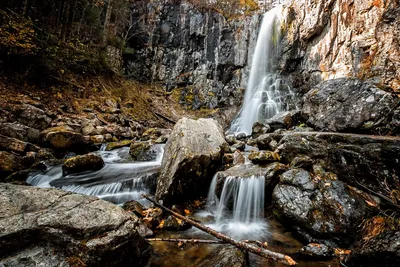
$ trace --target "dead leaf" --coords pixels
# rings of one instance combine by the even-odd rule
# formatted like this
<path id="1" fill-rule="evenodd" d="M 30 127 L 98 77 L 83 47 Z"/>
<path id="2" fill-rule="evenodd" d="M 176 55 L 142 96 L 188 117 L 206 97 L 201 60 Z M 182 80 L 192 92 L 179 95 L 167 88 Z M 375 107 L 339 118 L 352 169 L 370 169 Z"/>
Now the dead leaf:
<path id="1" fill-rule="evenodd" d="M 373 207 L 377 207 L 377 204 L 376 203 L 371 201 L 365 200 L 365 201 L 369 206 Z"/>
<path id="2" fill-rule="evenodd" d="M 352 251 L 351 250 L 341 249 L 339 248 L 335 248 L 334 251 L 335 254 L 338 255 L 347 255 L 351 254 Z"/>

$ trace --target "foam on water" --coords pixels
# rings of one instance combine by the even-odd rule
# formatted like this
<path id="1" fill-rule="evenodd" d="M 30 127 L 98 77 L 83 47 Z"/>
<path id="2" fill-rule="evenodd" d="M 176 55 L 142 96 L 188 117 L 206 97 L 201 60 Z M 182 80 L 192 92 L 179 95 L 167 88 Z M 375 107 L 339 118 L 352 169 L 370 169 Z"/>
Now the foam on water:
<path id="1" fill-rule="evenodd" d="M 208 212 L 203 212 L 202 216 L 206 216 L 210 214 L 214 216 L 215 221 L 207 226 L 225 233 L 237 239 L 259 239 L 268 235 L 268 226 L 264 216 L 264 198 L 265 178 L 262 176 L 254 176 L 246 178 L 234 177 L 226 177 L 220 198 L 216 196 L 215 192 L 218 180 L 217 175 L 215 175 L 211 184 L 208 196 Z"/>
<path id="2" fill-rule="evenodd" d="M 127 162 L 129 148 L 123 148 L 110 151 L 101 150 L 97 153 L 101 155 L 106 165 L 102 169 L 92 172 L 85 172 L 63 176 L 61 166 L 50 167 L 46 172 L 28 177 L 27 182 L 32 185 L 40 187 L 55 187 L 66 191 L 95 196 L 117 204 L 120 204 L 130 200 L 141 200 L 141 194 L 153 193 L 156 183 L 157 173 L 160 167 L 164 151 L 164 145 L 155 145 L 153 148 L 155 155 L 155 160 L 146 162 Z"/>

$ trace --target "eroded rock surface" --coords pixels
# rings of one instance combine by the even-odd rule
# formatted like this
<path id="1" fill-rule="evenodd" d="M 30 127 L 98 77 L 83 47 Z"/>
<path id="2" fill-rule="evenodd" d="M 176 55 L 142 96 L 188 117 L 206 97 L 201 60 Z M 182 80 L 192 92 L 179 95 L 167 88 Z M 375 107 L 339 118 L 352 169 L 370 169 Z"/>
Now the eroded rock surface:
<path id="1" fill-rule="evenodd" d="M 2 208 L 0 212 L 0 264 L 16 266 L 25 259 L 30 262 L 47 262 L 52 266 L 69 266 L 66 262 L 70 263 L 78 260 L 88 266 L 111 266 L 131 264 L 142 265 L 146 263 L 151 247 L 138 233 L 135 228 L 139 225 L 137 218 L 130 215 L 117 206 L 105 201 L 92 197 L 69 193 L 54 189 L 44 189 L 6 184 L 0 184 L 0 204 Z M 52 249 L 52 254 L 45 253 Z"/>
<path id="2" fill-rule="evenodd" d="M 286 35 L 281 62 L 282 68 L 287 72 L 291 73 L 295 87 L 299 87 L 307 91 L 310 85 L 314 85 L 323 80 L 342 77 L 356 77 L 370 80 L 381 87 L 389 87 L 395 90 L 400 90 L 400 48 L 399 44 L 400 28 L 400 3 L 396 0 L 383 1 L 341 0 L 323 0 L 319 1 L 303 0 L 291 0 L 289 4 L 287 19 L 287 24 L 284 28 Z"/>

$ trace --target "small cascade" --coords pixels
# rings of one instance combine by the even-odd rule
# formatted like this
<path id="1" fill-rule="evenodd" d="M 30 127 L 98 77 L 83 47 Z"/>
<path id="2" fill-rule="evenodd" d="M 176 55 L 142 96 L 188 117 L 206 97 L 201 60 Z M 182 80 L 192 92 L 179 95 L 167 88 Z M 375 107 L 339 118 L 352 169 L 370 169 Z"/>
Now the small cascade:
<path id="1" fill-rule="evenodd" d="M 261 176 L 253 176 L 244 178 L 238 177 L 227 177 L 224 182 L 223 188 L 219 200 L 215 193 L 218 181 L 217 175 L 215 175 L 211 184 L 208 196 L 208 202 L 210 211 L 214 216 L 216 222 L 209 226 L 239 239 L 246 238 L 256 238 L 265 237 L 268 232 L 267 224 L 264 218 L 264 199 L 265 177 Z"/>
<path id="2" fill-rule="evenodd" d="M 282 6 L 278 6 L 264 14 L 252 62 L 247 88 L 244 99 L 243 107 L 231 125 L 230 132 L 235 133 L 243 132 L 247 134 L 251 134 L 253 124 L 257 121 L 264 122 L 279 112 L 289 110 L 289 103 L 293 102 L 294 95 L 289 87 L 280 76 L 271 72 L 276 57 L 279 51 L 279 45 L 281 26 Z"/>
<path id="3" fill-rule="evenodd" d="M 94 172 L 86 172 L 68 175 L 64 177 L 62 174 L 62 166 L 56 166 L 49 168 L 46 172 L 28 177 L 27 182 L 32 185 L 40 187 L 51 187 L 60 188 L 66 191 L 95 196 L 116 204 L 120 204 L 130 200 L 137 200 L 141 199 L 141 194 L 154 193 L 156 184 L 157 174 L 160 167 L 164 151 L 164 145 L 155 145 L 153 148 L 154 160 L 147 162 L 128 162 L 129 148 L 126 147 L 110 151 L 101 150 L 97 152 L 103 159 L 106 164 L 106 166 L 99 170 Z"/>

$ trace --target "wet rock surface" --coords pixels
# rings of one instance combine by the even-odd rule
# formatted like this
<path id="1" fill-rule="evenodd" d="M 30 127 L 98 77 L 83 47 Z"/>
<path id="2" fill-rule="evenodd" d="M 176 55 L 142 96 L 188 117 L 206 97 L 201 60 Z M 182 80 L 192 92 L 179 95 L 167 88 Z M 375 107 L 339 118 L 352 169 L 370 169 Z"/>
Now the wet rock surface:
<path id="1" fill-rule="evenodd" d="M 151 249 L 149 244 L 139 235 L 136 229 L 139 224 L 137 218 L 133 217 L 115 205 L 96 198 L 66 192 L 54 189 L 43 189 L 5 184 L 0 184 L 0 200 L 2 208 L 0 215 L 0 228 L 2 232 L 0 238 L 0 263 L 16 266 L 22 261 L 35 262 L 39 261 L 48 262 L 53 266 L 62 266 L 66 262 L 74 259 L 88 265 L 114 266 L 120 264 L 136 264 L 141 265 L 146 262 Z M 50 255 L 45 252 L 50 250 L 54 253 Z"/>
<path id="2" fill-rule="evenodd" d="M 222 164 L 222 158 L 224 149 L 227 145 L 222 130 L 215 120 L 211 119 L 204 119 L 194 120 L 183 118 L 177 122 L 165 147 L 164 157 L 162 161 L 161 173 L 157 183 L 156 199 L 174 203 L 190 200 L 202 194 L 206 194 L 209 185 L 213 175 L 218 167 Z"/>
<path id="3" fill-rule="evenodd" d="M 307 156 L 315 162 L 320 164 L 325 170 L 337 174 L 339 180 L 356 187 L 360 183 L 375 191 L 385 195 L 386 184 L 393 188 L 397 187 L 397 183 L 396 177 L 400 177 L 399 168 L 400 138 L 396 137 L 391 137 L 367 135 L 332 133 L 304 132 L 287 132 L 283 134 L 275 134 L 275 133 L 263 135 L 257 138 L 258 145 L 267 146 L 273 141 L 278 142 L 278 149 L 277 151 L 281 158 L 281 162 L 289 164 L 297 157 L 302 156 Z"/>
<path id="4" fill-rule="evenodd" d="M 152 145 L 151 143 L 146 141 L 142 142 L 135 141 L 131 143 L 129 152 L 133 160 L 138 161 L 147 161 L 154 160 L 156 156 L 156 152 L 152 149 Z"/>
<path id="5" fill-rule="evenodd" d="M 316 86 L 304 96 L 304 104 L 302 110 L 303 115 L 308 118 L 307 123 L 318 130 L 338 132 L 373 132 L 384 126 L 391 121 L 392 112 L 397 105 L 399 105 L 400 101 L 395 95 L 384 91 L 369 83 L 365 83 L 358 79 L 341 78 L 327 81 Z M 391 131 L 398 131 L 398 129 L 391 129 Z"/>
<path id="6" fill-rule="evenodd" d="M 299 250 L 296 254 L 300 257 L 304 258 L 323 259 L 328 259 L 334 257 L 334 253 L 333 249 L 323 244 L 311 243 L 310 243 Z"/>
<path id="7" fill-rule="evenodd" d="M 211 267 L 215 266 L 222 267 L 245 267 L 249 266 L 248 259 L 248 254 L 242 251 L 235 247 L 228 245 L 226 245 L 221 248 L 217 250 L 205 260 L 198 265 L 204 267 Z"/>
<path id="8" fill-rule="evenodd" d="M 326 173 L 323 177 L 316 176 L 312 177 L 310 173 L 302 169 L 291 169 L 281 175 L 280 183 L 276 186 L 273 192 L 273 205 L 276 210 L 274 213 L 281 221 L 289 225 L 294 225 L 300 227 L 311 235 L 317 238 L 330 239 L 340 244 L 349 244 L 354 237 L 353 232 L 360 224 L 364 218 L 368 213 L 366 204 L 364 198 L 354 190 L 348 187 L 345 183 L 338 181 L 335 175 Z"/>

